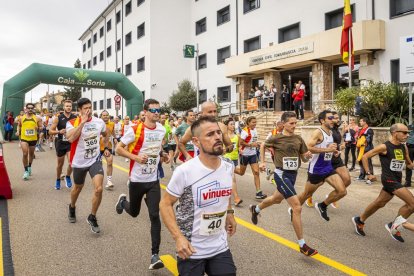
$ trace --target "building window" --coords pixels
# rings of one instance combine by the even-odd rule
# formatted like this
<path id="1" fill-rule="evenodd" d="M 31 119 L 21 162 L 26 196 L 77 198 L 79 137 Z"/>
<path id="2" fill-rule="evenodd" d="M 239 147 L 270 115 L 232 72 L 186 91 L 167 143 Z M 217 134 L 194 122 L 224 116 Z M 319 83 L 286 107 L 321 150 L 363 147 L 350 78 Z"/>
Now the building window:
<path id="1" fill-rule="evenodd" d="M 137 6 L 139 6 L 145 2 L 145 0 L 137 0 Z"/>
<path id="2" fill-rule="evenodd" d="M 117 39 L 116 47 L 116 51 L 120 51 L 121 49 L 121 39 L 119 39 L 118 41 Z"/>
<path id="3" fill-rule="evenodd" d="M 86 43 L 84 43 L 83 46 L 83 52 L 87 51 L 86 50 Z"/>
<path id="4" fill-rule="evenodd" d="M 130 14 L 132 10 L 131 1 L 129 2 L 125 5 L 125 17 L 129 15 Z"/>
<path id="5" fill-rule="evenodd" d="M 121 68 L 119 67 L 116 71 L 120 73 L 121 72 Z"/>
<path id="6" fill-rule="evenodd" d="M 260 6 L 260 0 L 243 0 L 244 4 L 243 2 L 244 9 L 244 13 L 246 13 L 259 8 Z"/>
<path id="7" fill-rule="evenodd" d="M 138 39 L 144 36 L 145 34 L 145 22 L 143 23 L 137 27 L 137 39 Z"/>
<path id="8" fill-rule="evenodd" d="M 93 36 L 93 43 L 96 43 L 97 41 L 97 34 L 96 32 Z"/>
<path id="9" fill-rule="evenodd" d="M 110 31 L 112 27 L 111 20 L 108 20 L 106 26 L 107 32 L 109 32 Z"/>
<path id="10" fill-rule="evenodd" d="M 333 67 L 334 80 L 334 91 L 337 91 L 338 89 L 347 88 L 349 87 L 349 69 L 348 65 L 338 65 Z M 360 64 L 358 63 L 354 63 L 354 68 L 352 72 L 352 86 L 359 86 L 360 81 L 359 80 L 359 72 Z"/>
<path id="11" fill-rule="evenodd" d="M 204 55 L 200 55 L 198 58 L 198 69 L 208 68 L 207 67 L 207 54 L 202 54 Z"/>
<path id="12" fill-rule="evenodd" d="M 129 46 L 127 45 L 131 44 L 132 40 L 132 32 L 129 32 L 129 33 L 125 35 L 125 46 Z"/>
<path id="13" fill-rule="evenodd" d="M 145 70 L 145 57 L 143 57 L 137 60 L 137 72 L 140 72 Z"/>
<path id="14" fill-rule="evenodd" d="M 104 51 L 100 52 L 100 56 L 99 54 L 100 58 L 100 61 L 103 61 L 104 59 Z"/>
<path id="15" fill-rule="evenodd" d="M 217 64 L 222 64 L 226 61 L 224 60 L 230 57 L 230 46 L 228 46 L 217 50 Z"/>
<path id="16" fill-rule="evenodd" d="M 116 14 L 116 24 L 118 24 L 121 20 L 121 11 L 118 11 Z"/>
<path id="17" fill-rule="evenodd" d="M 144 102 L 146 98 L 145 97 L 145 91 L 141 91 L 143 99 Z"/>
<path id="18" fill-rule="evenodd" d="M 132 74 L 132 64 L 130 63 L 126 65 L 125 68 L 125 75 L 128 76 Z"/>
<path id="19" fill-rule="evenodd" d="M 83 69 L 86 69 L 86 64 L 83 64 Z"/>
<path id="20" fill-rule="evenodd" d="M 104 35 L 104 27 L 101 27 L 99 32 L 100 36 L 101 39 Z"/>
<path id="21" fill-rule="evenodd" d="M 227 6 L 227 7 L 220 9 L 222 10 L 217 11 L 217 25 L 221 25 L 222 24 L 230 21 L 230 6 Z"/>
<path id="22" fill-rule="evenodd" d="M 199 104 L 203 104 L 202 103 L 207 101 L 207 90 L 205 89 L 201 90 L 199 90 Z"/>
<path id="23" fill-rule="evenodd" d="M 414 0 L 390 0 L 390 18 L 407 14 L 414 12 Z"/>
<path id="24" fill-rule="evenodd" d="M 399 84 L 400 82 L 400 77 L 399 79 L 400 73 L 400 61 L 399 59 L 395 59 L 390 61 L 391 69 L 391 82 L 394 83 Z"/>
<path id="25" fill-rule="evenodd" d="M 112 107 L 111 103 L 112 104 L 111 98 L 109 98 L 107 99 L 107 103 L 106 107 L 107 109 L 111 109 Z"/>
<path id="26" fill-rule="evenodd" d="M 338 27 L 342 26 L 343 16 L 343 8 L 339 8 L 339 9 L 326 13 L 325 14 L 325 30 L 327 30 Z M 355 22 L 355 4 L 352 4 L 351 7 L 352 17 L 352 21 Z"/>
<path id="27" fill-rule="evenodd" d="M 283 28 L 279 29 L 279 43 L 281 43 L 298 38 L 300 38 L 300 23 L 296 23 L 291 25 L 290 25 Z"/>
<path id="28" fill-rule="evenodd" d="M 91 39 L 90 40 L 89 38 L 87 43 L 89 49 L 91 46 Z"/>
<path id="29" fill-rule="evenodd" d="M 93 103 L 93 110 L 95 110 L 96 112 L 97 108 L 97 103 L 95 100 Z M 86 87 L 85 90 L 86 92 Z"/>
<path id="30" fill-rule="evenodd" d="M 217 98 L 219 103 L 226 102 L 230 102 L 231 100 L 231 88 L 230 86 L 227 86 L 223 87 L 218 87 L 217 90 Z"/>
<path id="31" fill-rule="evenodd" d="M 94 56 L 93 59 L 93 65 L 96 65 L 97 63 L 97 56 Z"/>
<path id="32" fill-rule="evenodd" d="M 87 66 L 89 70 L 91 67 L 91 62 L 90 60 L 87 62 Z"/>
<path id="33" fill-rule="evenodd" d="M 112 49 L 110 45 L 108 48 L 107 46 L 107 58 L 111 56 L 112 52 Z"/>
<path id="34" fill-rule="evenodd" d="M 206 17 L 196 22 L 196 35 L 201 34 L 201 33 L 206 32 Z"/>
<path id="35" fill-rule="evenodd" d="M 100 100 L 99 103 L 100 110 L 103 110 L 104 108 L 104 100 Z"/>
<path id="36" fill-rule="evenodd" d="M 247 40 L 244 41 L 244 53 L 247 53 L 252 51 L 257 50 L 261 48 L 261 38 L 260 36 L 256 36 L 258 37 L 251 38 Z"/>

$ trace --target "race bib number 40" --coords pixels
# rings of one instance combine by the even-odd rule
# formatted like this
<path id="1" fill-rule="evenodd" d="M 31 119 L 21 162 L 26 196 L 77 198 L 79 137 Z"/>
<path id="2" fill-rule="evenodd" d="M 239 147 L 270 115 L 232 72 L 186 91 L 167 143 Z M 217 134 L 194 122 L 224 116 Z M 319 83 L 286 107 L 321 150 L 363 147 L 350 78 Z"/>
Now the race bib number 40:
<path id="1" fill-rule="evenodd" d="M 205 213 L 201 215 L 200 231 L 199 234 L 203 236 L 207 236 L 214 235 L 219 233 L 224 229 L 225 223 L 225 217 L 226 211 L 218 213 Z"/>
<path id="2" fill-rule="evenodd" d="M 399 172 L 403 171 L 404 166 L 405 164 L 405 160 L 402 160 L 392 159 L 390 165 L 390 169 L 391 171 L 395 171 Z"/>
<path id="3" fill-rule="evenodd" d="M 283 169 L 286 170 L 297 170 L 299 166 L 299 158 L 297 157 L 283 157 Z"/>

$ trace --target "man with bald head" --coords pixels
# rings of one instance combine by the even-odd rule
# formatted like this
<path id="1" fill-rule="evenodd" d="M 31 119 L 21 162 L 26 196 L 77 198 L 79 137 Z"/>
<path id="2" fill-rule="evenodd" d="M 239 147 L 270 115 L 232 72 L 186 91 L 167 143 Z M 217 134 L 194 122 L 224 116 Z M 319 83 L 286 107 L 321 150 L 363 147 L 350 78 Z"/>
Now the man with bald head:
<path id="1" fill-rule="evenodd" d="M 365 221 L 379 209 L 384 207 L 395 195 L 406 203 L 399 209 L 397 218 L 392 222 L 385 225 L 392 238 L 400 242 L 404 242 L 399 230 L 408 217 L 414 212 L 414 197 L 410 191 L 402 185 L 402 172 L 405 165 L 410 169 L 414 168 L 413 164 L 409 157 L 408 150 L 405 144 L 409 132 L 407 127 L 403 124 L 395 124 L 390 127 L 391 138 L 387 141 L 368 152 L 362 157 L 362 163 L 368 176 L 368 181 L 375 177 L 369 169 L 368 159 L 378 155 L 380 160 L 382 171 L 381 180 L 383 187 L 379 195 L 365 210 L 362 215 L 352 218 L 356 233 L 361 236 L 365 236 L 364 227 Z"/>
<path id="2" fill-rule="evenodd" d="M 184 156 L 186 160 L 190 160 L 192 157 L 188 152 L 186 149 L 185 145 L 192 140 L 192 136 L 191 129 L 189 128 L 188 127 L 185 133 L 181 138 L 179 141 L 178 146 L 179 150 L 181 151 Z M 205 101 L 201 106 L 201 111 L 200 116 L 206 116 L 214 118 L 218 117 L 217 116 L 217 110 L 216 103 L 208 101 Z M 218 122 L 220 128 L 222 133 L 223 138 L 223 142 L 225 146 L 225 152 L 231 152 L 233 149 L 233 144 L 227 134 L 227 126 L 220 122 Z M 194 153 L 196 156 L 196 150 L 195 148 Z"/>

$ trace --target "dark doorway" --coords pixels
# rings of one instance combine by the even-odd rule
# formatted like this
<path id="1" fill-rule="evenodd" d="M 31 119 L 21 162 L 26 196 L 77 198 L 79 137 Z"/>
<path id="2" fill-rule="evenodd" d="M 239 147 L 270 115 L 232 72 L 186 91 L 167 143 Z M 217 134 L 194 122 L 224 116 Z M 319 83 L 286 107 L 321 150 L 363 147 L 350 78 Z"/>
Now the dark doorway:
<path id="1" fill-rule="evenodd" d="M 312 104 L 311 106 L 312 98 L 312 67 L 305 67 L 307 68 L 302 68 L 286 71 L 281 72 L 282 84 L 286 84 L 288 88 L 291 96 L 291 94 L 294 88 L 294 85 L 300 81 L 305 85 L 305 95 L 304 110 L 312 110 Z M 292 104 L 290 104 L 290 109 L 293 110 Z M 290 102 L 292 103 L 292 98 L 290 98 Z"/>

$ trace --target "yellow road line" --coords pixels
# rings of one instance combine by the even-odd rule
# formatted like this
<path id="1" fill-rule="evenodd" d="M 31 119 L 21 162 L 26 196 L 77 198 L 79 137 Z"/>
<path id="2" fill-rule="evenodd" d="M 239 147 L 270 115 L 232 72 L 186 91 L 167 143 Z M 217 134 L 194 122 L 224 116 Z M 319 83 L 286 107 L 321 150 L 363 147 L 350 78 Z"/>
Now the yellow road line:
<path id="1" fill-rule="evenodd" d="M 177 263 L 174 257 L 170 255 L 164 255 L 160 256 L 160 258 L 163 262 L 165 266 L 174 276 L 178 276 L 179 274 L 177 268 Z"/>
<path id="2" fill-rule="evenodd" d="M 2 231 L 3 233 L 2 228 L 2 220 L 0 216 L 0 276 L 3 276 L 4 275 L 3 258 L 3 247 L 2 240 L 3 242 Z"/>
<path id="3" fill-rule="evenodd" d="M 280 244 L 299 252 L 298 244 L 288 240 L 280 236 L 270 232 L 262 228 L 256 226 L 246 221 L 236 217 L 236 222 L 244 227 L 270 239 L 275 241 Z M 324 264 L 336 269 L 346 274 L 351 275 L 367 275 L 363 273 L 331 259 L 320 254 L 313 256 L 312 258 L 319 261 Z M 129 170 L 115 164 L 112 166 L 129 174 Z M 166 186 L 161 184 L 161 189 L 166 189 Z"/>

